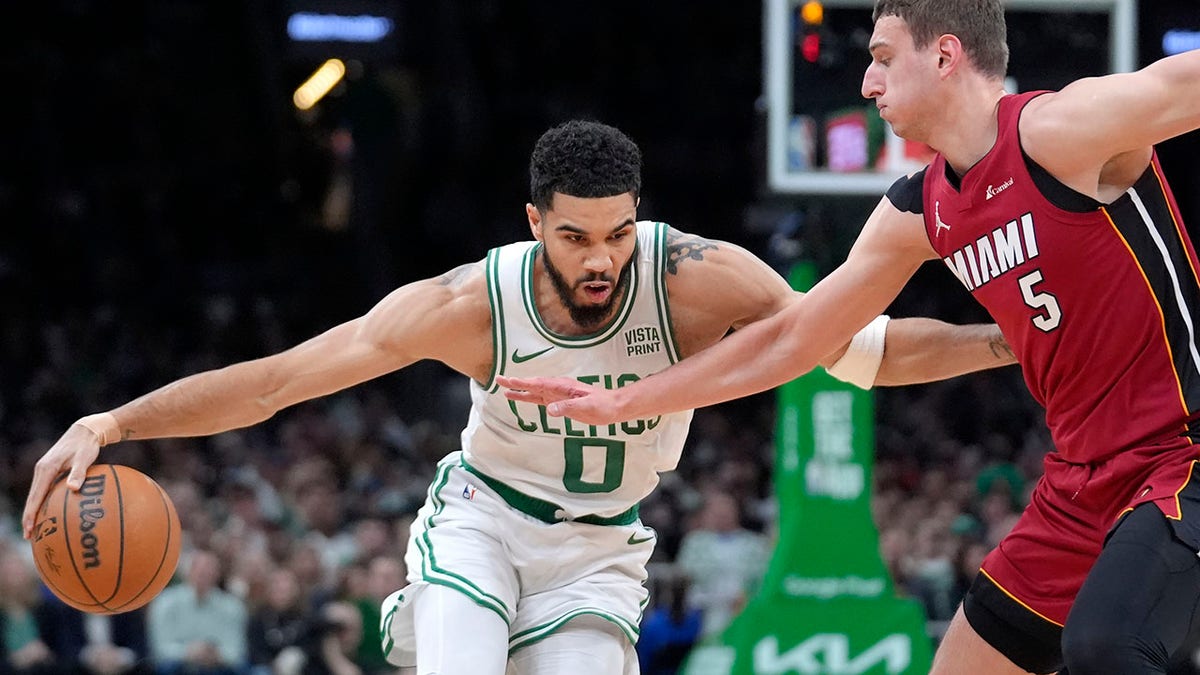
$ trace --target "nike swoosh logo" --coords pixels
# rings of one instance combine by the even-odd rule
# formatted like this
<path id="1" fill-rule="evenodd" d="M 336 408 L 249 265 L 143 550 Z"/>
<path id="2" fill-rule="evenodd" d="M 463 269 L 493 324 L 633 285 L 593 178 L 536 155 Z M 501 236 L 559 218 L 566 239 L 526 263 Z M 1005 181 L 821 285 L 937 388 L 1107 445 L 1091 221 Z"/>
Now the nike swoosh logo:
<path id="1" fill-rule="evenodd" d="M 514 350 L 511 358 L 513 363 L 522 363 L 533 359 L 549 351 L 555 347 L 551 346 L 539 351 L 530 354 L 524 355 L 519 354 L 519 350 Z"/>
<path id="2" fill-rule="evenodd" d="M 655 536 L 651 536 L 642 538 L 638 538 L 637 533 L 633 533 L 629 538 L 627 543 L 630 545 L 635 545 L 653 540 Z"/>

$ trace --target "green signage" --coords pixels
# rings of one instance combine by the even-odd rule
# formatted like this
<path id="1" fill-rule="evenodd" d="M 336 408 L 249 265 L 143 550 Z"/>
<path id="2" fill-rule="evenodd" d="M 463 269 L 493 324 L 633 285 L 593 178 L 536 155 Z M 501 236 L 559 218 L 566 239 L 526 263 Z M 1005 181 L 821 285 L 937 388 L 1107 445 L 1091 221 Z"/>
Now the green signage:
<path id="1" fill-rule="evenodd" d="M 716 641 L 695 648 L 684 667 L 685 675 L 925 675 L 931 667 L 932 645 L 925 631 L 925 616 L 918 602 L 894 596 L 893 583 L 878 551 L 878 535 L 870 510 L 874 417 L 872 393 L 836 380 L 819 368 L 779 388 L 775 482 L 779 504 L 779 538 L 761 590 Z M 797 289 L 810 289 L 816 277 L 810 264 L 795 268 L 790 282 Z"/>

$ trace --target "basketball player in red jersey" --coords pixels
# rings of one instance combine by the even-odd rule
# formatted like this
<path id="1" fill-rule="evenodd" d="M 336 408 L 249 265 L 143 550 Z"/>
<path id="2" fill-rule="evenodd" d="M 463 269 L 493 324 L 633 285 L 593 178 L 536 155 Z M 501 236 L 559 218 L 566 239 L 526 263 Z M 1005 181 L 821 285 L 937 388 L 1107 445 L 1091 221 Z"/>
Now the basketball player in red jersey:
<path id="1" fill-rule="evenodd" d="M 512 398 L 550 404 L 550 412 L 594 425 L 698 407 L 768 389 L 807 371 L 826 353 L 886 308 L 920 264 L 939 259 L 994 317 L 1017 354 L 1031 392 L 1044 407 L 1056 449 L 1045 458 L 1045 472 L 1017 526 L 987 558 L 935 657 L 934 675 L 1070 671 L 1072 675 L 1164 672 L 1174 660 L 1188 657 L 1191 630 L 1200 630 L 1200 481 L 1192 477 L 1200 452 L 1200 299 L 1199 262 L 1153 150 L 1153 144 L 1200 128 L 1200 50 L 1166 58 L 1134 73 L 1082 79 L 1058 91 L 1007 95 L 1003 87 L 1008 55 L 1001 0 L 878 0 L 863 91 L 900 136 L 928 144 L 939 153 L 926 169 L 896 183 L 871 215 L 847 260 L 799 303 L 647 379 L 611 392 L 562 379 L 502 380 Z"/>

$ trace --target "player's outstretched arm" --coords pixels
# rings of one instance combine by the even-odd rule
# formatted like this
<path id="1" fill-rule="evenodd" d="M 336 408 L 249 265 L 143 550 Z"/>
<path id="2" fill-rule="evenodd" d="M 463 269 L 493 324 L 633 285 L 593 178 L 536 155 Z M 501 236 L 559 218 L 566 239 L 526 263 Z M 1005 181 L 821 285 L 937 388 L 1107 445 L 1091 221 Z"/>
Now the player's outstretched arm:
<path id="1" fill-rule="evenodd" d="M 888 322 L 883 358 L 874 381 L 874 386 L 894 386 L 937 381 L 969 373 L 1016 364 L 1014 353 L 996 324 L 978 324 L 958 325 L 927 318 L 901 318 Z"/>
<path id="2" fill-rule="evenodd" d="M 716 344 L 655 375 L 617 390 L 584 389 L 566 382 L 536 378 L 522 381 L 508 379 L 498 380 L 502 386 L 517 390 L 512 396 L 545 403 L 560 396 L 562 400 L 548 404 L 548 412 L 591 424 L 604 424 L 705 406 L 765 390 L 801 375 L 846 344 L 856 332 L 886 308 L 919 265 L 933 257 L 920 216 L 898 210 L 884 199 L 872 214 L 846 262 L 800 299 L 791 302 L 769 317 L 755 321 Z"/>
<path id="3" fill-rule="evenodd" d="M 414 282 L 392 292 L 365 315 L 335 327 L 282 353 L 184 377 L 106 413 L 91 415 L 72 425 L 36 464 L 31 488 L 24 510 L 23 525 L 26 537 L 31 533 L 34 514 L 57 474 L 68 469 L 68 486 L 77 490 L 88 468 L 97 458 L 100 446 L 120 440 L 209 435 L 261 422 L 285 407 L 346 388 L 426 358 L 438 359 L 466 373 L 483 371 L 471 358 L 491 359 L 486 349 L 477 349 L 476 335 L 490 336 L 486 294 L 481 264 L 464 266 L 437 278 Z"/>
<path id="4" fill-rule="evenodd" d="M 699 237 L 671 228 L 667 238 L 668 263 L 666 269 L 673 324 L 685 357 L 713 344 L 731 329 L 737 330 L 773 316 L 805 294 L 794 291 L 780 275 L 748 250 L 730 243 Z M 996 324 L 955 325 L 928 318 L 904 318 L 887 321 L 886 317 L 872 321 L 845 344 L 818 361 L 835 376 L 864 388 L 879 385 L 903 385 L 941 380 L 976 371 L 1014 364 L 1015 359 Z"/>
<path id="5" fill-rule="evenodd" d="M 1021 116 L 1020 129 L 1023 146 L 1033 159 L 1057 178 L 1085 194 L 1103 199 L 1106 195 L 1096 193 L 1096 186 L 1111 183 L 1131 182 L 1146 167 L 1151 146 L 1200 128 L 1200 54 L 1199 50 L 1167 57 L 1134 72 L 1081 79 L 1056 92 L 1032 99 Z"/>
<path id="6" fill-rule="evenodd" d="M 903 318 L 887 322 L 882 356 L 873 380 L 868 386 L 896 386 L 931 382 L 1017 363 L 1014 353 L 996 324 L 957 325 L 926 318 Z M 548 406 L 552 415 L 562 414 L 556 402 L 581 398 L 597 392 L 600 388 L 566 377 L 520 378 L 499 377 L 496 381 L 506 388 L 505 395 L 510 399 Z M 819 363 L 828 368 L 837 363 L 847 350 L 845 345 Z M 594 411 L 598 419 L 618 414 L 613 401 L 612 407 Z M 603 399 L 597 399 L 594 405 L 608 405 Z"/>

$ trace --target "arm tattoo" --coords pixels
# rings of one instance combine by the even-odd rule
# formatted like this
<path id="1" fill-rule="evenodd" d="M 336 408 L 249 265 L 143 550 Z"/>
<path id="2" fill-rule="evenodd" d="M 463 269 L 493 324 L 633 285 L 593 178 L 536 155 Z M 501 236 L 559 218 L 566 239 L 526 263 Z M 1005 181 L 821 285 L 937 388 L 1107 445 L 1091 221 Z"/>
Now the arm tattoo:
<path id="1" fill-rule="evenodd" d="M 679 265 L 686 259 L 703 260 L 704 252 L 708 250 L 714 250 L 718 247 L 714 242 L 694 235 L 686 234 L 672 228 L 668 229 L 666 246 L 667 252 L 666 271 L 671 275 L 677 274 Z"/>
<path id="2" fill-rule="evenodd" d="M 990 339 L 988 345 L 995 357 L 1002 360 L 1015 359 L 1015 355 L 1006 339 L 1002 335 Z"/>
<path id="3" fill-rule="evenodd" d="M 446 272 L 437 278 L 439 285 L 455 287 L 461 284 L 469 274 L 474 266 L 474 263 L 467 263 Z"/>

